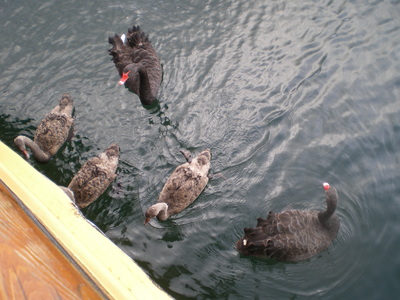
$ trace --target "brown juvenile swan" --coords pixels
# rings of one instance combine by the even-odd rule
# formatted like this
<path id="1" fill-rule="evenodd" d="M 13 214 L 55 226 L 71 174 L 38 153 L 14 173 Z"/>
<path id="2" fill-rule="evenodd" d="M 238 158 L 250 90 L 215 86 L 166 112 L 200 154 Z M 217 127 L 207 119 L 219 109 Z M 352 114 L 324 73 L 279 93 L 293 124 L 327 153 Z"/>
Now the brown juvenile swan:
<path id="1" fill-rule="evenodd" d="M 98 156 L 90 159 L 86 161 L 78 172 L 73 178 L 71 182 L 68 186 L 68 189 L 72 191 L 74 196 L 75 202 L 80 209 L 84 208 L 96 200 L 107 188 L 114 180 L 116 177 L 115 173 L 117 168 L 120 151 L 118 144 L 113 144 Z"/>
<path id="2" fill-rule="evenodd" d="M 26 149 L 26 147 L 30 148 L 36 160 L 41 163 L 47 163 L 51 157 L 55 155 L 68 138 L 71 138 L 73 131 L 72 127 L 74 120 L 72 117 L 73 103 L 71 96 L 68 94 L 63 94 L 58 104 L 41 122 L 35 132 L 34 141 L 25 136 L 19 136 L 14 139 L 15 144 L 23 153 L 28 160 L 30 156 Z"/>
<path id="3" fill-rule="evenodd" d="M 323 186 L 325 190 L 327 207 L 326 211 L 289 210 L 279 213 L 269 212 L 267 219 L 258 218 L 256 228 L 244 228 L 245 235 L 236 243 L 237 250 L 242 254 L 247 256 L 266 257 L 273 258 L 280 261 L 296 262 L 307 259 L 329 247 L 337 235 L 341 223 L 335 213 L 338 200 L 338 195 L 336 189 L 325 182 Z"/>
<path id="4" fill-rule="evenodd" d="M 179 213 L 193 202 L 200 194 L 203 191 L 209 180 L 208 174 L 210 167 L 211 153 L 209 149 L 206 149 L 193 159 L 191 159 L 189 154 L 181 150 L 187 161 L 187 162 L 177 167 L 166 182 L 159 196 L 158 202 L 150 207 L 145 214 L 145 225 L 154 217 L 157 217 L 158 221 L 163 221 L 167 220 L 169 216 Z"/>
<path id="5" fill-rule="evenodd" d="M 155 101 L 162 78 L 162 69 L 159 58 L 146 34 L 141 30 L 139 26 L 133 26 L 132 29 L 128 29 L 125 42 L 125 35 L 120 36 L 116 34 L 109 37 L 109 42 L 113 47 L 108 51 L 122 79 L 119 82 L 120 86 L 124 84 L 131 91 L 138 95 L 143 105 L 150 105 Z"/>

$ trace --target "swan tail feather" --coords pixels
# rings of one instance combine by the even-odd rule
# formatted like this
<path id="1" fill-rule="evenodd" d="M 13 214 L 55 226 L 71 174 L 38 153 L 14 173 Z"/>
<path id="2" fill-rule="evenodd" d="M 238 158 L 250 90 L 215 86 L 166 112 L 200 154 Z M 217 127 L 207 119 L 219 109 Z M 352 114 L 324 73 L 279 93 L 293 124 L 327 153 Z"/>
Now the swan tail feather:
<path id="1" fill-rule="evenodd" d="M 112 46 L 112 48 L 108 50 L 111 56 L 112 55 L 116 54 L 121 51 L 122 51 L 124 44 L 122 40 L 119 35 L 115 34 L 114 36 L 109 36 L 108 41 Z"/>
<path id="2" fill-rule="evenodd" d="M 127 40 L 128 45 L 133 48 L 136 47 L 141 47 L 150 42 L 148 36 L 141 30 L 139 26 L 132 26 L 134 27 L 128 29 Z"/>
<path id="3" fill-rule="evenodd" d="M 124 67 L 130 63 L 130 56 L 129 51 L 126 51 L 126 47 L 121 39 L 119 35 L 115 34 L 116 35 L 108 37 L 108 41 L 112 46 L 112 48 L 108 50 L 110 56 L 111 54 L 112 58 L 112 59 L 115 65 L 118 70 L 120 76 L 122 76 L 122 74 Z"/>

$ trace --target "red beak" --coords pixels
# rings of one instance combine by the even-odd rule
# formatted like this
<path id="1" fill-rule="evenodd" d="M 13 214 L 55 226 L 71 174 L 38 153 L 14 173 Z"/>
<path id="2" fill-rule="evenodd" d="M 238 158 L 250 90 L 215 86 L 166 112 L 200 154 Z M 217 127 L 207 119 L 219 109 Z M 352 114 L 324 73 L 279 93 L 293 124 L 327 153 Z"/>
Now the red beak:
<path id="1" fill-rule="evenodd" d="M 21 150 L 27 160 L 31 157 L 30 156 L 28 152 L 26 151 L 28 150 Z"/>
<path id="2" fill-rule="evenodd" d="M 122 76 L 119 82 L 119 85 L 123 85 L 127 80 L 129 77 L 129 73 L 132 71 L 128 71 L 128 72 L 122 74 Z"/>

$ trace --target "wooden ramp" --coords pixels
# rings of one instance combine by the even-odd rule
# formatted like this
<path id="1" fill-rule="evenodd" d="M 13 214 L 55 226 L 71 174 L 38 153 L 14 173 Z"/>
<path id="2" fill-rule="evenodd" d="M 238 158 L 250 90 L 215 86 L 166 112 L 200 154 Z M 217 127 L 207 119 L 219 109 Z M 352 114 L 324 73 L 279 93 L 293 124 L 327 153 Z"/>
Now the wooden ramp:
<path id="1" fill-rule="evenodd" d="M 36 170 L 27 162 L 0 141 L 0 299 L 142 299 L 172 299 L 164 292 L 124 253 L 105 236 L 89 223 L 60 188 Z"/>

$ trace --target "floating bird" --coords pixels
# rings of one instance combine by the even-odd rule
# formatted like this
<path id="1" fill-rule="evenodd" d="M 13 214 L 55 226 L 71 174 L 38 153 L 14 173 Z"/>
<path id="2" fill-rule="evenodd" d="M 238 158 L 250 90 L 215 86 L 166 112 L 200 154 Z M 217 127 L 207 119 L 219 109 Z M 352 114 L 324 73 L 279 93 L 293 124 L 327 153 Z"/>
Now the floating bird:
<path id="1" fill-rule="evenodd" d="M 159 196 L 158 202 L 150 207 L 145 214 L 145 225 L 155 216 L 160 221 L 165 221 L 172 215 L 179 213 L 193 202 L 200 194 L 203 191 L 209 180 L 208 174 L 210 167 L 211 153 L 209 149 L 206 149 L 193 159 L 191 158 L 189 152 L 181 151 L 187 161 L 187 162 L 177 167 L 166 182 Z"/>
<path id="2" fill-rule="evenodd" d="M 73 125 L 74 119 L 72 118 L 73 104 L 72 97 L 68 94 L 63 94 L 58 104 L 41 122 L 35 132 L 34 141 L 25 136 L 19 136 L 14 139 L 15 144 L 23 153 L 28 160 L 30 156 L 26 149 L 26 147 L 30 148 L 36 160 L 40 163 L 47 163 L 57 152 L 66 141 L 68 139 L 72 137 L 73 131 Z"/>
<path id="3" fill-rule="evenodd" d="M 96 200 L 107 188 L 114 180 L 116 177 L 115 173 L 117 168 L 120 151 L 118 144 L 112 144 L 111 146 L 98 156 L 90 159 L 86 161 L 78 172 L 73 178 L 67 188 L 73 192 L 74 199 L 76 204 L 81 210 Z"/>
<path id="4" fill-rule="evenodd" d="M 340 222 L 335 212 L 338 200 L 338 195 L 336 189 L 325 182 L 323 186 L 325 190 L 327 207 L 326 211 L 289 210 L 278 213 L 270 211 L 266 219 L 259 218 L 255 228 L 244 228 L 245 235 L 236 243 L 237 250 L 242 254 L 247 256 L 266 257 L 273 258 L 280 261 L 296 262 L 307 259 L 329 247 L 338 234 Z"/>
<path id="5" fill-rule="evenodd" d="M 128 29 L 127 35 L 120 36 L 116 34 L 109 37 L 108 41 L 113 47 L 108 51 L 121 77 L 119 84 L 124 85 L 131 91 L 138 95 L 143 105 L 146 106 L 152 105 L 156 98 L 157 94 L 162 78 L 162 69 L 159 58 L 148 37 L 138 26 L 133 26 L 132 29 Z"/>

